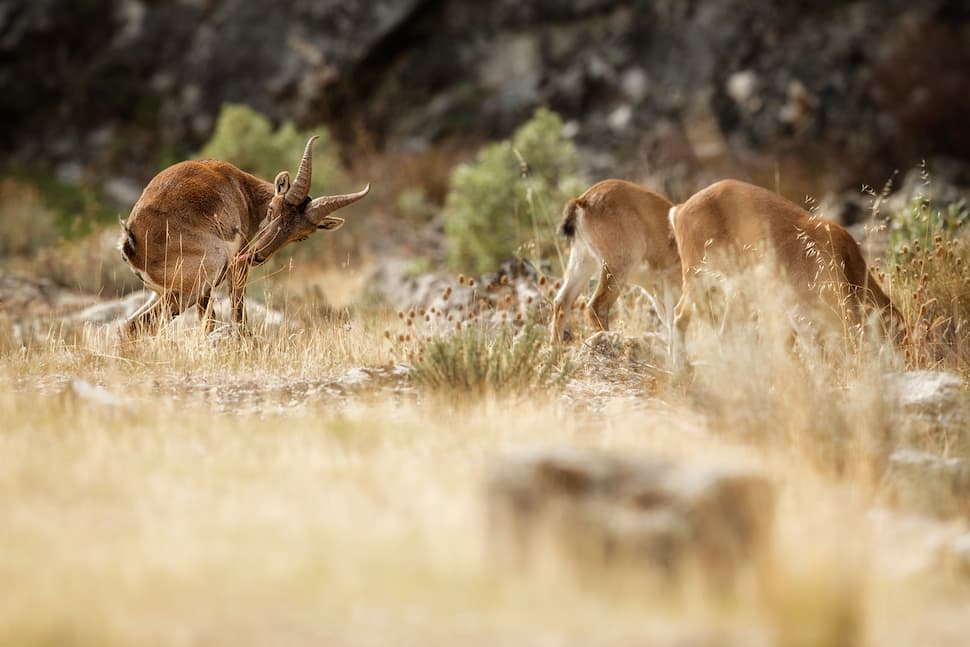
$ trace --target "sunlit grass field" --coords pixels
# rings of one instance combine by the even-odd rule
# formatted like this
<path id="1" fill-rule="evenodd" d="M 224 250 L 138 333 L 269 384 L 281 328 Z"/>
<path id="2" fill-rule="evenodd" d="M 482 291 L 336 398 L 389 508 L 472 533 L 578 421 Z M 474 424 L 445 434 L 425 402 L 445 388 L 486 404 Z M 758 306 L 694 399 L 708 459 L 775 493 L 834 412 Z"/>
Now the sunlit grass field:
<path id="1" fill-rule="evenodd" d="M 905 367 L 905 358 L 871 338 L 843 353 L 791 347 L 784 327 L 699 328 L 691 337 L 691 368 L 678 367 L 661 338 L 655 357 L 635 371 L 598 370 L 580 342 L 549 361 L 572 363 L 566 379 L 515 392 L 437 390 L 422 384 L 406 366 L 421 342 L 398 343 L 398 313 L 378 308 L 352 308 L 328 318 L 278 281 L 270 294 L 285 315 L 282 326 L 253 325 L 253 335 L 206 338 L 196 325 L 168 326 L 158 337 L 123 343 L 110 325 L 35 324 L 40 332 L 26 346 L 13 343 L 13 321 L 6 321 L 0 350 L 0 645 L 806 645 L 964 645 L 970 630 L 970 581 L 947 563 L 944 546 L 966 528 L 966 520 L 935 521 L 883 506 L 878 468 L 895 441 L 893 415 L 879 376 Z M 767 475 L 776 489 L 775 544 L 766 581 L 720 596 L 689 578 L 659 586 L 578 573 L 554 550 L 526 568 L 510 567 L 496 555 L 482 491 L 490 466 L 508 451 L 537 446 L 593 448 L 628 455 L 659 455 L 690 463 L 733 464 Z M 655 330 L 639 299 L 626 298 L 615 320 L 625 338 Z M 330 298 L 331 303 L 353 302 L 350 292 Z"/>

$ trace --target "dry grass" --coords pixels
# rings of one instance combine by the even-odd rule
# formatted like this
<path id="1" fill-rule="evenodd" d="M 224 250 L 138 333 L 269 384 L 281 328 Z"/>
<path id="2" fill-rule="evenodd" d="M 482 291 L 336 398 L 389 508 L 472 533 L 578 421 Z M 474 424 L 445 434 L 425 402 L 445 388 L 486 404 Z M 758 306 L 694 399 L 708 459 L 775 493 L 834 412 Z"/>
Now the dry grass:
<path id="1" fill-rule="evenodd" d="M 940 566 L 908 571 L 900 564 L 917 554 L 933 556 L 923 545 L 960 530 L 960 524 L 929 523 L 911 532 L 896 514 L 873 516 L 874 471 L 890 441 L 878 376 L 898 359 L 877 344 L 861 343 L 851 354 L 788 346 L 789 328 L 764 326 L 735 327 L 722 336 L 701 325 L 691 334 L 692 377 L 657 356 L 661 378 L 632 398 L 611 393 L 611 384 L 579 371 L 565 390 L 547 389 L 530 398 L 467 394 L 431 397 L 402 376 L 373 370 L 362 382 L 356 368 L 393 366 L 411 350 L 382 335 L 397 317 L 378 310 L 333 312 L 321 303 L 351 304 L 352 294 L 328 290 L 341 276 L 326 273 L 305 280 L 314 290 L 286 285 L 306 277 L 279 275 L 269 293 L 286 314 L 280 327 L 256 327 L 253 336 L 209 340 L 194 327 L 169 326 L 157 337 L 120 345 L 109 327 L 56 326 L 23 349 L 10 342 L 10 330 L 0 320 L 0 538 L 0 645 L 508 644 L 912 645 L 959 645 L 970 628 L 970 588 Z M 708 597 L 687 580 L 675 589 L 625 589 L 592 579 L 580 580 L 556 561 L 525 573 L 500 569 L 491 555 L 481 490 L 487 465 L 499 453 L 518 447 L 545 443 L 751 465 L 772 477 L 778 489 L 777 540 L 769 582 L 726 599 Z M 631 298 L 618 308 L 627 336 L 653 331 L 657 323 L 640 299 Z"/>

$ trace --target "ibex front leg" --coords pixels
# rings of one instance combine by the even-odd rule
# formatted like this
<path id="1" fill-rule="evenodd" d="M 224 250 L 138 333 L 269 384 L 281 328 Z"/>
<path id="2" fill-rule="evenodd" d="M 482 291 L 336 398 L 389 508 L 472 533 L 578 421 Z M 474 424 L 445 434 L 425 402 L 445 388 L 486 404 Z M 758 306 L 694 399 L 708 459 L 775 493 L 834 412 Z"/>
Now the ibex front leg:
<path id="1" fill-rule="evenodd" d="M 211 287 L 206 285 L 201 290 L 196 306 L 199 318 L 202 323 L 205 334 L 213 333 L 214 327 L 214 316 L 211 295 Z"/>
<path id="2" fill-rule="evenodd" d="M 241 331 L 246 331 L 246 323 L 245 294 L 250 266 L 248 262 L 237 262 L 232 265 L 229 272 L 230 290 L 230 297 L 232 313 L 232 321 L 239 326 Z"/>

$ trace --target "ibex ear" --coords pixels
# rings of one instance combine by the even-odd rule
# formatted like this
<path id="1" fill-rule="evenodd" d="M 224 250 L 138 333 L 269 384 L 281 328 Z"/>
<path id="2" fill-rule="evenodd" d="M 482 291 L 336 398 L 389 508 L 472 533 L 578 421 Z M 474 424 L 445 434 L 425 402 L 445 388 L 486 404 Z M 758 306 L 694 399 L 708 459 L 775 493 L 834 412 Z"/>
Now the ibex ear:
<path id="1" fill-rule="evenodd" d="M 289 173 L 285 171 L 281 171 L 276 177 L 275 182 L 275 191 L 277 196 L 284 196 L 289 190 L 291 184 Z"/>
<path id="2" fill-rule="evenodd" d="M 327 216 L 317 223 L 317 229 L 322 230 L 328 230 L 332 231 L 340 228 L 345 222 L 345 220 L 339 217 Z"/>

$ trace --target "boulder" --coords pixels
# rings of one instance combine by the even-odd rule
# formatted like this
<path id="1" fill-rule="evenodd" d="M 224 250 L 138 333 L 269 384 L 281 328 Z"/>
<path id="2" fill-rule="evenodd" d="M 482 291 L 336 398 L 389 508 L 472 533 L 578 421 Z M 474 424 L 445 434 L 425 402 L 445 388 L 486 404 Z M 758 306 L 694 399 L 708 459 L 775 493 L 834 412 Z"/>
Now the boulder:
<path id="1" fill-rule="evenodd" d="M 943 371 L 918 370 L 887 374 L 884 384 L 886 401 L 895 405 L 898 411 L 893 418 L 896 438 L 902 445 L 935 450 L 946 449 L 957 454 L 970 456 L 970 393 L 963 378 L 956 374 Z"/>
<path id="2" fill-rule="evenodd" d="M 491 536 L 496 554 L 516 565 L 528 566 L 551 546 L 571 564 L 586 572 L 621 572 L 646 581 L 670 582 L 673 577 L 690 571 L 718 589 L 736 583 L 743 573 L 763 574 L 772 539 L 774 491 L 770 482 L 762 475 L 733 466 L 704 466 L 680 463 L 662 458 L 624 456 L 580 449 L 546 448 L 521 451 L 496 460 L 489 473 L 486 488 Z"/>

